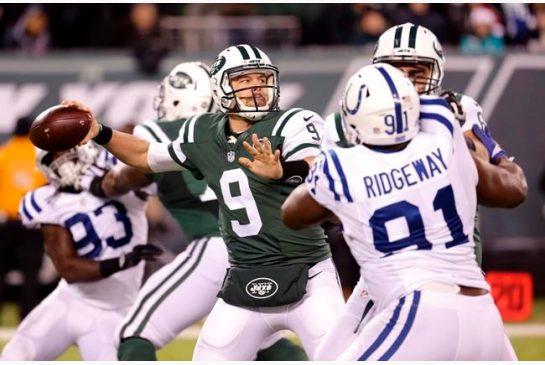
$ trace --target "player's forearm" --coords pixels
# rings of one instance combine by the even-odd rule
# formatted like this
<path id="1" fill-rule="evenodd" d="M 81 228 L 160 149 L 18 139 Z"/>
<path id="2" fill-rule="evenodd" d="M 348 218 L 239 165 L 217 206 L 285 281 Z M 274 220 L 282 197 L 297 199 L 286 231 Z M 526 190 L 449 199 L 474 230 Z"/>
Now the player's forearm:
<path id="1" fill-rule="evenodd" d="M 148 163 L 148 150 L 150 143 L 146 141 L 129 134 L 114 130 L 110 141 L 103 146 L 120 160 L 126 164 L 135 168 L 143 172 L 152 172 L 152 171 Z"/>
<path id="2" fill-rule="evenodd" d="M 502 181 L 505 186 L 505 189 L 508 190 L 509 194 L 512 198 L 513 207 L 517 206 L 524 202 L 527 196 L 528 187 L 525 175 L 523 169 L 519 165 L 507 158 L 503 158 L 498 162 L 497 166 L 505 172 L 505 176 L 502 176 Z"/>
<path id="3" fill-rule="evenodd" d="M 316 202 L 307 192 L 306 184 L 303 183 L 293 190 L 282 206 L 282 217 L 283 221 L 289 228 L 297 230 L 323 223 L 334 216 L 329 210 L 328 210 Z"/>
<path id="4" fill-rule="evenodd" d="M 150 184 L 150 180 L 146 174 L 136 168 L 129 166 L 124 166 L 120 169 L 116 169 L 109 171 L 102 181 L 102 188 L 106 196 L 110 197 L 123 195 L 131 191 L 143 188 Z"/>
<path id="5" fill-rule="evenodd" d="M 100 270 L 99 262 L 80 258 L 74 258 L 59 262 L 54 262 L 56 270 L 61 277 L 69 283 L 84 282 L 90 282 L 102 279 L 104 278 Z"/>
<path id="6" fill-rule="evenodd" d="M 493 165 L 479 158 L 474 158 L 479 175 L 479 182 L 477 188 L 477 195 L 479 204 L 490 207 L 507 208 L 513 208 L 519 205 L 525 200 L 527 193 L 527 183 L 522 169 L 514 163 L 506 159 L 502 160 L 498 165 Z"/>

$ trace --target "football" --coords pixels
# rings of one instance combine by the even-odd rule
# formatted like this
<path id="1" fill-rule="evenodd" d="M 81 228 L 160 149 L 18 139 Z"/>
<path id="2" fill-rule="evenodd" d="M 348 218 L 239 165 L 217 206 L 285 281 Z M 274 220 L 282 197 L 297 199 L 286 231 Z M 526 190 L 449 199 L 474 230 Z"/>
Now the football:
<path id="1" fill-rule="evenodd" d="M 62 105 L 56 105 L 42 112 L 32 123 L 29 135 L 31 142 L 37 147 L 50 152 L 57 152 L 66 150 L 76 146 L 80 142 L 82 141 L 89 131 L 92 123 L 92 118 L 90 113 L 81 110 L 75 107 Z"/>

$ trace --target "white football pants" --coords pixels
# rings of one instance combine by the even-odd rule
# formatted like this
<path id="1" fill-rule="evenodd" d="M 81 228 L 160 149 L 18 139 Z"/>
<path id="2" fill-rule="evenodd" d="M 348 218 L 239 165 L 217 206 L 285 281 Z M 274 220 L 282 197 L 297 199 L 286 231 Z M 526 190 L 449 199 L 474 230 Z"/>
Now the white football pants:
<path id="1" fill-rule="evenodd" d="M 316 353 L 315 360 L 324 361 L 331 361 L 335 360 L 356 340 L 366 324 L 374 317 L 376 307 L 368 297 L 366 287 L 363 278 L 360 277 L 351 295 L 348 299 L 341 313 L 318 347 Z"/>
<path id="2" fill-rule="evenodd" d="M 5 346 L 2 353 L 1 360 L 14 361 L 31 361 L 35 360 L 44 361 L 54 360 L 72 345 L 76 345 L 79 349 L 82 359 L 89 361 L 113 361 L 117 359 L 117 352 L 115 344 L 115 331 L 128 308 L 121 309 L 117 312 L 97 308 L 89 305 L 61 287 L 56 289 L 35 308 L 20 324 L 15 335 Z"/>
<path id="3" fill-rule="evenodd" d="M 393 360 L 422 361 L 459 360 L 478 361 L 510 359 L 512 355 L 507 346 L 502 320 L 490 294 L 474 296 L 431 290 L 414 291 L 398 301 L 390 304 L 370 321 L 349 348 L 337 360 Z"/>
<path id="4" fill-rule="evenodd" d="M 251 360 L 259 346 L 265 339 L 276 331 L 283 330 L 291 330 L 299 337 L 306 352 L 310 359 L 314 359 L 316 350 L 318 345 L 341 312 L 344 304 L 342 293 L 335 268 L 331 259 L 327 259 L 309 268 L 309 279 L 304 297 L 296 303 L 275 307 L 262 307 L 254 308 L 233 306 L 226 303 L 220 298 L 216 303 L 205 323 L 199 337 L 193 356 L 193 360 L 217 361 L 228 360 Z"/>
<path id="5" fill-rule="evenodd" d="M 226 270 L 229 266 L 226 246 L 221 237 L 206 237 L 195 240 L 171 262 L 154 273 L 145 283 L 139 292 L 137 299 L 119 326 L 116 341 L 124 338 L 136 336 L 147 339 L 157 348 L 161 348 L 170 342 L 181 332 L 207 315 L 212 309 L 217 300 L 217 295 L 222 285 Z M 265 340 L 254 353 L 254 357 L 259 349 L 267 348 L 283 337 L 281 333 L 276 333 Z"/>

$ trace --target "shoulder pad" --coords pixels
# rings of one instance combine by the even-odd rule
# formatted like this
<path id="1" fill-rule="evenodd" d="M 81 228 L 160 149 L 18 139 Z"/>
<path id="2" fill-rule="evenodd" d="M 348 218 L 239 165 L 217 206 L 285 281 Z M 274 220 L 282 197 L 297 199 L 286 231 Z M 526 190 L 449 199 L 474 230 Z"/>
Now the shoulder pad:
<path id="1" fill-rule="evenodd" d="M 40 223 L 53 223 L 51 218 L 51 207 L 50 202 L 57 191 L 56 188 L 51 185 L 46 185 L 35 190 L 27 192 L 19 204 L 19 215 L 24 226 L 31 228 L 39 227 Z"/>
<path id="2" fill-rule="evenodd" d="M 316 125 L 322 126 L 324 122 L 323 118 L 315 112 L 313 111 L 301 108 L 294 108 L 284 111 L 283 113 L 278 119 L 272 131 L 272 135 L 283 136 L 290 134 L 286 132 L 291 128 L 286 128 L 286 126 L 296 124 L 304 125 L 308 123 L 312 123 Z"/>

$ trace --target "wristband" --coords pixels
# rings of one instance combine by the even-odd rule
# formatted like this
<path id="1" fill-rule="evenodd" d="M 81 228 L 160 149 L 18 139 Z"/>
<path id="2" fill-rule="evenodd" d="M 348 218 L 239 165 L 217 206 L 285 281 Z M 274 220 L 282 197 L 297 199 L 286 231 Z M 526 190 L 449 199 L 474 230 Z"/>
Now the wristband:
<path id="1" fill-rule="evenodd" d="M 112 128 L 105 126 L 102 124 L 100 124 L 100 128 L 98 133 L 93 139 L 96 143 L 100 145 L 104 145 L 108 144 L 111 140 L 112 138 L 113 132 Z"/>
<path id="2" fill-rule="evenodd" d="M 99 268 L 100 272 L 104 278 L 108 277 L 113 274 L 123 269 L 121 260 L 122 258 L 124 262 L 124 255 L 120 256 L 122 257 L 115 258 L 99 261 Z"/>
<path id="3" fill-rule="evenodd" d="M 309 167 L 308 163 L 304 160 L 297 160 L 293 161 L 281 161 L 281 165 L 283 170 L 283 174 L 279 180 L 279 181 L 283 181 L 295 183 L 299 183 L 303 182 L 307 175 L 309 171 Z"/>

